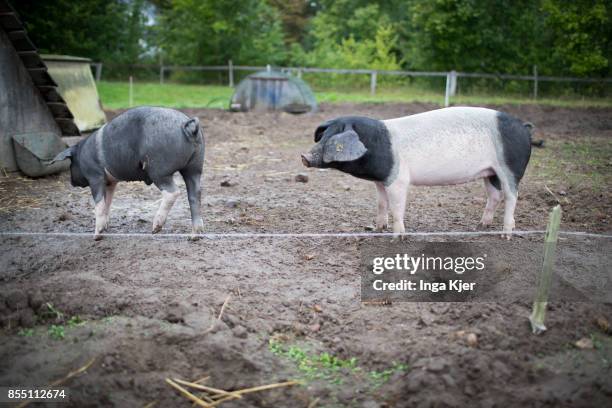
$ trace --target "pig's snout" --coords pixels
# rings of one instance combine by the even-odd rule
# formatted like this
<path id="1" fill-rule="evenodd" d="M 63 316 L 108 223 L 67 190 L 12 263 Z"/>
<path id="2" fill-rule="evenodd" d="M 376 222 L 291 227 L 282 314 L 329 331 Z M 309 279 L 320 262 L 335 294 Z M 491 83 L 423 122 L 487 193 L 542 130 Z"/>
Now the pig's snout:
<path id="1" fill-rule="evenodd" d="M 312 157 L 312 155 L 308 153 L 304 154 L 302 154 L 301 157 L 302 162 L 305 167 L 311 167 Z"/>

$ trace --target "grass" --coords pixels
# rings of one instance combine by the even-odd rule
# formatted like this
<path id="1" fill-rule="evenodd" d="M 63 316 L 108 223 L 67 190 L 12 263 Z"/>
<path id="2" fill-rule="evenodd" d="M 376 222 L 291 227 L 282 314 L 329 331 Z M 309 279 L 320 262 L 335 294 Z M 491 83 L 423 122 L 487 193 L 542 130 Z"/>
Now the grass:
<path id="1" fill-rule="evenodd" d="M 178 108 L 227 108 L 233 90 L 226 86 L 210 86 L 194 85 L 147 83 L 134 83 L 133 90 L 133 106 L 145 105 L 162 106 Z M 99 95 L 105 109 L 120 109 L 129 107 L 129 84 L 125 82 L 107 82 L 103 81 L 98 84 Z"/>
<path id="2" fill-rule="evenodd" d="M 612 160 L 612 142 L 604 138 L 587 136 L 576 140 L 546 140 L 546 154 L 539 150 L 535 150 L 531 161 L 532 171 L 536 178 L 543 181 L 550 180 L 556 180 L 562 183 L 558 186 L 568 190 L 580 187 L 597 192 L 605 191 L 612 181 L 612 175 L 609 170 Z"/>
<path id="3" fill-rule="evenodd" d="M 135 82 L 133 88 L 133 106 L 145 105 L 164 106 L 178 108 L 227 108 L 234 89 L 224 86 L 202 85 L 191 85 L 168 83 L 163 85 L 151 82 Z M 368 89 L 346 90 L 314 90 L 318 103 L 376 103 L 399 102 L 407 103 L 414 102 L 430 103 L 442 105 L 444 101 L 443 90 L 436 92 L 418 87 L 404 87 L 390 89 L 383 88 L 378 90 L 376 95 L 371 95 Z M 592 106 L 605 107 L 612 107 L 612 98 L 543 98 L 535 101 L 529 97 L 506 95 L 458 95 L 450 100 L 453 105 L 467 104 L 471 105 L 536 104 L 555 106 L 580 107 Z M 107 109 L 120 109 L 129 107 L 129 86 L 127 82 L 111 82 L 103 81 L 98 84 L 98 89 L 103 106 Z"/>
<path id="4" fill-rule="evenodd" d="M 269 343 L 269 350 L 278 357 L 292 362 L 300 373 L 303 381 L 308 382 L 319 380 L 331 387 L 343 385 L 347 382 L 362 383 L 369 392 L 374 391 L 388 381 L 393 374 L 408 371 L 408 366 L 405 364 L 393 362 L 391 366 L 379 371 L 375 370 L 368 371 L 359 365 L 356 358 L 343 359 L 326 352 L 316 353 L 303 346 L 295 345 L 285 345 L 278 341 L 271 339 Z"/>

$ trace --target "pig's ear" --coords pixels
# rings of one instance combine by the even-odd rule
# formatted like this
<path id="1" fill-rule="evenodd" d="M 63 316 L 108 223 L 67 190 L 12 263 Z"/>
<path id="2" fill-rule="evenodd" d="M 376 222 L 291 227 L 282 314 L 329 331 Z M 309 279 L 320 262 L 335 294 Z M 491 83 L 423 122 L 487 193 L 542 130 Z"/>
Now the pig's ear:
<path id="1" fill-rule="evenodd" d="M 324 163 L 337 162 L 345 162 L 357 160 L 363 156 L 368 151 L 364 145 L 360 140 L 358 135 L 354 130 L 349 130 L 333 136 L 326 142 L 324 149 L 323 158 Z"/>
<path id="2" fill-rule="evenodd" d="M 321 139 L 325 131 L 332 123 L 332 121 L 327 121 L 316 128 L 314 135 L 314 139 L 315 143 L 318 143 Z"/>
<path id="3" fill-rule="evenodd" d="M 50 165 L 58 161 L 61 161 L 66 159 L 72 157 L 73 151 L 73 149 L 74 148 L 70 147 L 59 153 L 56 157 L 46 164 Z"/>

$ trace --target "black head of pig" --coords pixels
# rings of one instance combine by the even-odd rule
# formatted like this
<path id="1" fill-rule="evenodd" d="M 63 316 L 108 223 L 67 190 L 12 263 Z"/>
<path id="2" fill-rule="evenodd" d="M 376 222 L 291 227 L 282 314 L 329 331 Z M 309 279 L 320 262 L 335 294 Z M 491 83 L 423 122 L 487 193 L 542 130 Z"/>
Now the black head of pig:
<path id="1" fill-rule="evenodd" d="M 57 161 L 61 161 L 69 158 L 71 161 L 70 171 L 71 173 L 71 184 L 76 187 L 85 187 L 89 186 L 89 182 L 84 176 L 81 170 L 79 160 L 79 153 L 80 147 L 83 141 L 82 141 L 66 149 L 57 155 L 50 163 L 53 163 Z"/>
<path id="2" fill-rule="evenodd" d="M 314 135 L 315 144 L 308 153 L 302 155 L 302 162 L 306 167 L 329 168 L 334 168 L 360 178 L 377 181 L 385 181 L 389 176 L 393 167 L 393 160 L 392 148 L 388 130 L 381 121 L 363 117 L 350 116 L 338 118 L 324 123 L 317 128 Z"/>

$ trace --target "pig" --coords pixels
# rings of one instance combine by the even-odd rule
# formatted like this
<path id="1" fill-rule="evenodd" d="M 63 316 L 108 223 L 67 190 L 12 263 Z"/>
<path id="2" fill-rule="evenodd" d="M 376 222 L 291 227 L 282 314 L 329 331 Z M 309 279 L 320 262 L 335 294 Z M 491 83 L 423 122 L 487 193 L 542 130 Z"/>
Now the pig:
<path id="1" fill-rule="evenodd" d="M 301 156 L 305 167 L 332 168 L 375 183 L 378 197 L 377 232 L 387 229 L 389 208 L 393 217 L 393 233 L 396 238 L 405 232 L 404 217 L 409 186 L 430 186 L 459 184 L 482 178 L 488 199 L 480 222 L 483 226 L 491 225 L 497 205 L 504 199 L 505 207 L 502 236 L 509 239 L 515 224 L 514 215 L 518 194 L 518 186 L 531 156 L 531 145 L 542 144 L 532 141 L 532 124 L 523 122 L 508 114 L 490 109 L 475 107 L 451 107 L 388 120 L 380 120 L 356 116 L 341 117 L 321 124 L 314 133 L 315 144 L 309 152 Z"/>
<path id="2" fill-rule="evenodd" d="M 116 185 L 120 181 L 144 181 L 147 185 L 154 184 L 161 190 L 162 198 L 160 206 L 153 220 L 152 233 L 160 232 L 172 207 L 180 193 L 173 179 L 174 173 L 179 172 L 185 182 L 191 215 L 193 239 L 203 231 L 203 221 L 200 213 L 201 191 L 201 178 L 204 160 L 204 136 L 198 120 L 173 109 L 143 106 L 126 111 L 118 116 L 85 139 L 70 147 L 57 155 L 52 162 L 70 159 L 71 184 L 76 187 L 89 187 L 95 203 L 95 226 L 94 239 L 99 240 L 102 232 L 108 228 L 110 209 Z"/>

